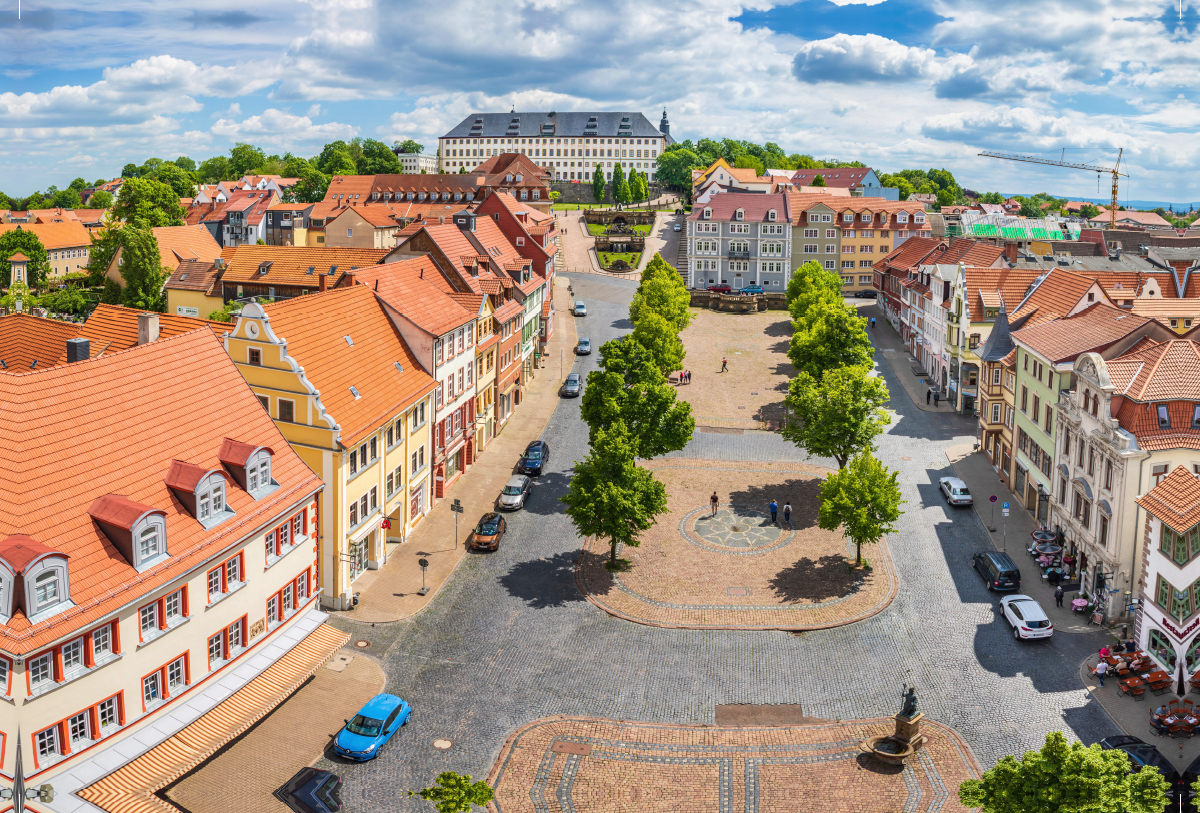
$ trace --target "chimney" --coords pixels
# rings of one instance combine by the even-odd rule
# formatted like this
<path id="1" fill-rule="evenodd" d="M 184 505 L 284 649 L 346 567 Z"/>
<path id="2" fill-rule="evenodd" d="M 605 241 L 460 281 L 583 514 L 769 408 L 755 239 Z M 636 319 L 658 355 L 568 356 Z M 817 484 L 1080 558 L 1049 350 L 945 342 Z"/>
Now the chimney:
<path id="1" fill-rule="evenodd" d="M 140 346 L 156 341 L 159 337 L 159 314 L 150 312 L 138 313 L 138 338 L 137 345 Z"/>
<path id="2" fill-rule="evenodd" d="M 67 340 L 67 362 L 72 363 L 88 359 L 90 355 L 90 341 L 86 338 L 79 337 Z"/>
<path id="3" fill-rule="evenodd" d="M 1015 263 L 1018 258 L 1018 247 L 1016 243 L 1009 242 L 1004 245 L 1004 255 L 1007 261 Z"/>
<path id="4" fill-rule="evenodd" d="M 342 287 L 353 287 L 356 283 L 356 275 L 353 269 L 344 273 Z"/>
<path id="5" fill-rule="evenodd" d="M 319 286 L 318 291 L 323 292 L 327 290 L 327 281 L 328 277 L 322 273 L 319 277 Z"/>

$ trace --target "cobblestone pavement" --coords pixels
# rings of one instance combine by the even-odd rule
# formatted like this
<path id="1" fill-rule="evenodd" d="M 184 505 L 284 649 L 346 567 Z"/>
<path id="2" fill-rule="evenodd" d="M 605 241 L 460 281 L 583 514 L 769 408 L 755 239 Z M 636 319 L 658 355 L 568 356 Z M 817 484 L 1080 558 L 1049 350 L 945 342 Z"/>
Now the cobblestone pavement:
<path id="1" fill-rule="evenodd" d="M 879 367 L 893 393 L 894 421 L 878 443 L 880 458 L 898 470 L 906 511 L 889 543 L 900 584 L 897 598 L 885 611 L 851 626 L 795 634 L 765 631 L 703 631 L 652 628 L 613 618 L 586 601 L 576 587 L 574 569 L 581 545 L 557 499 L 565 490 L 572 461 L 586 456 L 587 436 L 576 399 L 561 402 L 543 434 L 553 448 L 552 464 L 525 510 L 512 515 L 506 544 L 495 555 L 470 557 L 421 616 L 371 631 L 382 652 L 390 690 L 414 703 L 414 718 L 373 763 L 334 767 L 344 778 L 347 811 L 429 810 L 427 803 L 402 796 L 403 789 L 425 787 L 444 769 L 486 777 L 507 739 L 522 726 L 553 714 L 673 724 L 713 724 L 716 704 L 801 704 L 814 718 L 852 720 L 892 715 L 899 708 L 902 683 L 915 684 L 925 716 L 958 730 L 985 768 L 1001 757 L 1040 746 L 1051 729 L 1091 742 L 1120 731 L 1079 680 L 1078 665 L 1105 635 L 1064 635 L 1039 643 L 1015 642 L 996 612 L 997 602 L 970 567 L 971 554 L 990 546 L 987 531 L 972 512 L 949 512 L 937 494 L 936 479 L 951 472 L 944 449 L 971 441 L 973 422 L 955 415 L 922 413 L 902 393 L 888 364 Z M 796 448 L 770 432 L 722 433 L 698 432 L 689 447 L 669 458 L 796 463 Z M 576 293 L 589 304 L 588 330 L 595 345 L 629 330 L 627 305 L 634 283 L 581 274 L 571 277 Z M 599 360 L 594 353 L 575 367 L 586 374 Z M 444 737 L 454 744 L 447 750 L 434 749 L 433 740 Z"/>
<path id="2" fill-rule="evenodd" d="M 681 335 L 687 352 L 683 366 L 692 372 L 692 383 L 679 386 L 678 397 L 691 403 L 697 424 L 755 429 L 763 428 L 763 421 L 781 421 L 788 383 L 796 373 L 786 354 L 792 331 L 791 319 L 786 311 L 770 311 L 742 314 L 723 313 L 705 309 L 691 308 L 692 322 Z M 728 360 L 728 372 L 720 373 L 722 357 Z"/>
<path id="3" fill-rule="evenodd" d="M 649 261 L 656 253 L 660 253 L 664 259 L 673 266 L 678 253 L 679 243 L 682 232 L 676 233 L 673 228 L 675 223 L 683 224 L 685 220 L 683 215 L 676 215 L 671 211 L 664 211 L 657 214 L 654 226 L 646 240 L 646 248 L 639 262 L 638 270 L 643 271 Z"/>
<path id="4" fill-rule="evenodd" d="M 495 809 L 501 813 L 565 813 L 577 810 L 595 813 L 700 811 L 762 813 L 810 813 L 964 811 L 954 791 L 964 779 L 978 777 L 978 767 L 955 733 L 933 723 L 922 726 L 927 743 L 905 769 L 883 765 L 860 751 L 859 742 L 870 736 L 891 734 L 896 724 L 889 719 L 801 726 L 724 728 L 641 724 L 582 718 L 552 718 L 527 725 L 507 742 L 490 779 L 496 789 Z"/>
<path id="5" fill-rule="evenodd" d="M 602 540 L 589 540 L 579 567 L 580 583 L 592 603 L 621 618 L 655 626 L 701 629 L 817 629 L 855 622 L 881 611 L 894 598 L 897 585 L 886 542 L 866 550 L 876 569 L 851 575 L 845 562 L 854 552 L 843 536 L 817 528 L 818 488 L 826 469 L 801 463 L 726 462 L 675 458 L 645 462 L 668 491 L 668 512 L 644 537 L 639 548 L 625 547 L 618 553 L 633 564 L 628 572 L 613 574 L 603 567 L 610 547 Z M 766 507 L 771 499 L 793 505 L 790 528 L 780 512 L 774 524 Z M 721 508 L 712 516 L 708 497 L 717 492 Z"/>
<path id="6" fill-rule="evenodd" d="M 872 339 L 881 352 L 880 357 L 887 362 L 894 374 L 919 410 L 927 412 L 955 413 L 951 401 L 943 398 L 937 406 L 923 402 L 930 387 L 926 382 L 927 375 L 917 375 L 914 371 L 914 367 L 920 367 L 884 314 L 882 306 L 876 300 L 846 299 L 847 303 L 857 308 L 860 316 L 868 318 L 875 317 L 878 325 L 871 333 Z"/>

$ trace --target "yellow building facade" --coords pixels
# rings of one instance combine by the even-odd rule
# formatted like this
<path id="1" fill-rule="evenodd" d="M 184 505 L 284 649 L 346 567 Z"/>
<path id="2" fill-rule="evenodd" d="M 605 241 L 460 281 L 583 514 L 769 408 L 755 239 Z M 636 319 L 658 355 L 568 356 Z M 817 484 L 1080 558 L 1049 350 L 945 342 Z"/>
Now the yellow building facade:
<path id="1" fill-rule="evenodd" d="M 324 608 L 345 609 L 354 604 L 354 581 L 368 569 L 377 569 L 386 561 L 389 547 L 404 542 L 432 504 L 430 489 L 434 379 L 424 372 L 391 323 L 369 287 L 359 285 L 264 306 L 246 305 L 225 340 L 226 350 L 296 453 L 326 484 L 320 500 L 318 531 L 318 581 Z"/>

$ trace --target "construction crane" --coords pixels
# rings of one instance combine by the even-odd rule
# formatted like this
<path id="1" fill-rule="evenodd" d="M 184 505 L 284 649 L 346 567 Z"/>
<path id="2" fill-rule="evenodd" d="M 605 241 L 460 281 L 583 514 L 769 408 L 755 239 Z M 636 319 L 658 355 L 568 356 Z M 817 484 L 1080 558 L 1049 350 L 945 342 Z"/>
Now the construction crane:
<path id="1" fill-rule="evenodd" d="M 1116 164 L 1112 168 L 1049 159 L 1040 157 L 989 151 L 979 152 L 980 156 L 1069 168 L 1093 171 L 1099 173 L 1111 173 L 1112 178 L 1111 187 L 1111 203 L 1109 211 L 1110 228 L 1115 229 L 1115 213 L 1118 207 L 1118 177 L 1129 177 L 1126 173 L 1120 172 L 1119 168 L 1123 154 L 1123 147 L 1119 152 Z"/>

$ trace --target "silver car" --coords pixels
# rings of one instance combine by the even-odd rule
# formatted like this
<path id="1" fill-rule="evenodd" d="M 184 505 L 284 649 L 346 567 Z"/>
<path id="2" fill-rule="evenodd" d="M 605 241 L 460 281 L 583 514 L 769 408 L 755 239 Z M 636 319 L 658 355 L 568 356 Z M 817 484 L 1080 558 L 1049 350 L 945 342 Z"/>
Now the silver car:
<path id="1" fill-rule="evenodd" d="M 973 505 L 973 498 L 964 481 L 956 477 L 943 477 L 939 479 L 939 487 L 949 504 L 957 506 L 962 505 Z"/>
<path id="2" fill-rule="evenodd" d="M 498 507 L 503 510 L 512 511 L 522 509 L 528 496 L 532 489 L 532 481 L 530 477 L 523 475 L 514 475 L 505 485 L 498 499 Z"/>

